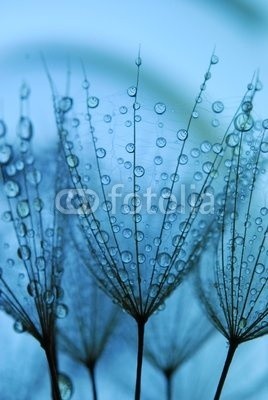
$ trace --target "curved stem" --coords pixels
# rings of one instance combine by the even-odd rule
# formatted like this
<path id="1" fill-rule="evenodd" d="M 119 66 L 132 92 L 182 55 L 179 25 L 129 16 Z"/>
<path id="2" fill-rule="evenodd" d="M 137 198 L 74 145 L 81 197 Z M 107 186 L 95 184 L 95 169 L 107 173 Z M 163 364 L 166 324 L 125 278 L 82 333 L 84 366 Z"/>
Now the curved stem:
<path id="1" fill-rule="evenodd" d="M 52 394 L 52 399 L 55 400 L 61 400 L 61 397 L 58 382 L 58 378 L 57 365 L 55 353 L 53 346 L 49 345 L 48 345 L 44 347 L 44 349 L 48 364 L 50 375 L 51 386 Z"/>
<path id="2" fill-rule="evenodd" d="M 140 400 L 141 390 L 141 378 L 142 368 L 143 354 L 144 340 L 144 336 L 145 322 L 143 321 L 137 321 L 138 329 L 138 345 L 137 360 L 136 379 L 135 396 L 135 400 Z"/>
<path id="3" fill-rule="evenodd" d="M 234 342 L 230 342 L 228 351 L 224 366 L 222 372 L 218 385 L 215 395 L 214 400 L 219 400 L 221 395 L 222 390 L 227 376 L 232 360 L 235 352 L 238 346 L 238 343 Z"/>
<path id="4" fill-rule="evenodd" d="M 98 399 L 97 392 L 96 380 L 95 373 L 95 363 L 90 364 L 92 365 L 88 365 L 88 369 L 90 377 L 90 379 L 92 386 L 93 400 L 97 400 Z"/>

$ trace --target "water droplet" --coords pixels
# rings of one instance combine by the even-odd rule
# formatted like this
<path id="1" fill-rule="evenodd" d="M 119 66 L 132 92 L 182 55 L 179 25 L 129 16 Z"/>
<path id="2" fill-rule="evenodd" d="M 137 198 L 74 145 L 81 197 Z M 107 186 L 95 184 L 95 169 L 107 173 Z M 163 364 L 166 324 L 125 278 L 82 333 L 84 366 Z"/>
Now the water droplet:
<path id="1" fill-rule="evenodd" d="M 136 96 L 136 92 L 137 92 L 136 86 L 130 86 L 127 91 L 127 94 L 131 97 L 132 97 Z"/>
<path id="2" fill-rule="evenodd" d="M 41 257 L 37 257 L 36 260 L 36 268 L 40 271 L 44 271 L 45 269 L 46 264 L 45 259 L 44 257 L 40 256 Z"/>
<path id="3" fill-rule="evenodd" d="M 137 57 L 135 61 L 135 63 L 138 67 L 142 64 L 142 60 L 141 57 Z"/>
<path id="4" fill-rule="evenodd" d="M 103 119 L 105 123 L 110 123 L 112 119 L 111 115 L 107 114 L 105 115 L 104 115 Z"/>
<path id="5" fill-rule="evenodd" d="M 53 292 L 51 290 L 47 290 L 47 292 L 46 290 L 43 296 L 43 299 L 46 304 L 49 305 L 53 304 L 54 300 L 55 300 L 55 296 Z"/>
<path id="6" fill-rule="evenodd" d="M 88 99 L 87 103 L 89 108 L 94 108 L 98 107 L 99 103 L 99 99 L 98 98 L 94 96 L 90 96 Z"/>
<path id="7" fill-rule="evenodd" d="M 70 111 L 73 105 L 73 99 L 71 97 L 65 96 L 61 98 L 59 102 L 59 107 L 61 112 L 66 113 Z"/>
<path id="8" fill-rule="evenodd" d="M 161 165 L 163 162 L 163 160 L 161 156 L 156 156 L 154 159 L 154 163 L 157 165 Z"/>
<path id="9" fill-rule="evenodd" d="M 216 113 L 221 113 L 224 109 L 224 104 L 220 101 L 215 101 L 212 105 L 212 110 Z"/>
<path id="10" fill-rule="evenodd" d="M 211 164 L 213 163 L 208 161 L 204 163 L 202 167 L 203 171 L 204 172 L 208 174 L 211 172 L 213 164 Z"/>
<path id="11" fill-rule="evenodd" d="M 5 164 L 10 160 L 12 153 L 12 151 L 11 146 L 4 144 L 2 145 L 0 145 L 0 164 Z"/>
<path id="12" fill-rule="evenodd" d="M 67 163 L 70 168 L 74 168 L 78 166 L 79 162 L 79 158 L 75 155 L 73 154 L 69 154 L 71 155 L 68 155 L 66 159 Z"/>
<path id="13" fill-rule="evenodd" d="M 170 188 L 166 187 L 164 187 L 163 189 L 162 187 L 161 193 L 161 197 L 165 199 L 167 199 L 171 196 L 171 192 Z"/>
<path id="14" fill-rule="evenodd" d="M 99 231 L 98 233 L 97 231 L 96 237 L 96 241 L 97 239 L 98 243 L 103 244 L 107 243 L 109 240 L 109 236 L 107 232 L 105 231 Z"/>
<path id="15" fill-rule="evenodd" d="M 126 282 L 128 279 L 128 274 L 124 269 L 120 269 L 118 270 L 118 274 L 120 278 L 120 279 L 122 282 Z"/>
<path id="16" fill-rule="evenodd" d="M 82 86 L 84 89 L 88 89 L 90 85 L 87 79 L 86 79 L 82 82 Z"/>
<path id="17" fill-rule="evenodd" d="M 263 216 L 267 215 L 268 211 L 268 208 L 264 207 L 262 207 L 260 211 L 261 215 Z"/>
<path id="18" fill-rule="evenodd" d="M 212 146 L 210 142 L 206 141 L 204 141 L 203 143 L 202 141 L 201 147 L 200 145 L 201 150 L 203 153 L 207 153 L 211 150 Z"/>
<path id="19" fill-rule="evenodd" d="M 166 110 L 166 105 L 164 104 L 165 103 L 159 102 L 155 104 L 154 109 L 155 112 L 160 115 L 164 114 Z"/>
<path id="20" fill-rule="evenodd" d="M 191 193 L 188 197 L 187 201 L 188 201 L 189 206 L 193 208 L 195 207 L 199 207 L 201 205 L 202 199 L 202 198 L 199 193 Z"/>
<path id="21" fill-rule="evenodd" d="M 4 136 L 5 136 L 6 132 L 7 128 L 6 130 L 6 126 L 3 120 L 0 120 L 0 138 Z"/>
<path id="22" fill-rule="evenodd" d="M 263 264 L 262 263 L 258 263 L 256 266 L 256 270 L 255 268 L 257 274 L 262 274 L 264 272 L 265 268 Z"/>
<path id="23" fill-rule="evenodd" d="M 132 261 L 133 257 L 131 252 L 129 251 L 123 251 L 121 254 L 122 261 L 125 263 L 130 263 Z"/>
<path id="24" fill-rule="evenodd" d="M 33 128 L 32 123 L 28 117 L 21 117 L 19 121 L 18 130 L 18 135 L 21 139 L 25 140 L 29 140 L 32 138 L 33 132 Z"/>
<path id="25" fill-rule="evenodd" d="M 30 248 L 26 245 L 23 245 L 19 247 L 17 252 L 20 259 L 25 260 L 23 261 L 29 260 L 31 256 L 31 252 Z"/>
<path id="26" fill-rule="evenodd" d="M 134 170 L 134 173 L 136 177 L 142 177 L 144 175 L 145 171 L 143 167 L 141 166 L 136 166 Z"/>
<path id="27" fill-rule="evenodd" d="M 62 319 L 66 317 L 68 313 L 68 307 L 64 304 L 61 303 L 57 305 L 56 310 L 56 317 L 60 319 Z"/>
<path id="28" fill-rule="evenodd" d="M 29 86 L 25 83 L 24 82 L 21 86 L 20 91 L 20 97 L 22 100 L 26 100 L 29 96 L 30 94 L 30 90 Z"/>
<path id="29" fill-rule="evenodd" d="M 20 188 L 19 190 L 19 185 L 15 182 L 10 180 L 5 183 L 4 188 L 6 195 L 11 198 L 15 197 L 19 194 Z"/>
<path id="30" fill-rule="evenodd" d="M 8 222 L 12 221 L 12 213 L 10 211 L 7 211 L 3 212 L 3 213 L 1 217 L 4 222 Z"/>
<path id="31" fill-rule="evenodd" d="M 254 123 L 253 118 L 249 115 L 245 113 L 241 113 L 237 115 L 234 121 L 234 125 L 237 130 L 240 131 L 244 132 L 248 131 L 253 128 Z"/>
<path id="32" fill-rule="evenodd" d="M 122 105 L 119 109 L 119 112 L 122 114 L 126 114 L 128 110 L 127 107 L 123 106 Z"/>
<path id="33" fill-rule="evenodd" d="M 27 181 L 33 185 L 37 185 L 41 182 L 42 176 L 40 171 L 34 168 L 33 169 L 27 172 L 26 177 Z"/>
<path id="34" fill-rule="evenodd" d="M 16 320 L 14 323 L 13 328 L 16 333 L 21 333 L 25 332 L 26 329 L 25 328 L 20 320 Z"/>
<path id="35" fill-rule="evenodd" d="M 244 243 L 244 238 L 241 236 L 237 236 L 235 239 L 235 244 L 238 245 L 243 245 Z"/>
<path id="36" fill-rule="evenodd" d="M 42 211 L 43 207 L 43 202 L 41 198 L 35 198 L 33 202 L 33 204 L 35 211 L 40 212 Z"/>
<path id="37" fill-rule="evenodd" d="M 250 113 L 252 111 L 253 107 L 253 105 L 251 101 L 245 101 L 244 103 L 243 101 L 242 108 L 243 112 L 248 113 Z"/>
<path id="38" fill-rule="evenodd" d="M 126 151 L 129 153 L 133 153 L 135 149 L 135 147 L 133 143 L 128 143 L 126 146 Z"/>
<path id="39" fill-rule="evenodd" d="M 261 145 L 261 150 L 263 153 L 267 153 L 268 151 L 268 142 L 262 142 Z"/>
<path id="40" fill-rule="evenodd" d="M 42 288 L 39 282 L 35 280 L 32 281 L 31 280 L 27 286 L 27 290 L 30 296 L 32 297 L 36 297 L 40 295 L 42 290 Z"/>
<path id="41" fill-rule="evenodd" d="M 216 64 L 220 61 L 219 60 L 218 55 L 217 57 L 214 53 L 211 58 L 211 64 L 215 65 Z"/>
<path id="42" fill-rule="evenodd" d="M 104 158 L 106 155 L 106 150 L 103 148 L 99 148 L 96 150 L 96 154 L 98 158 Z"/>
<path id="43" fill-rule="evenodd" d="M 187 139 L 188 135 L 188 131 L 184 129 L 181 129 L 177 131 L 177 136 L 178 140 L 183 141 Z"/>
<path id="44" fill-rule="evenodd" d="M 108 185 L 111 181 L 111 179 L 109 175 L 104 175 L 101 177 L 101 181 L 103 185 Z"/>
<path id="45" fill-rule="evenodd" d="M 58 375 L 58 382 L 61 398 L 61 400 L 69 400 L 72 398 L 73 392 L 73 387 L 72 382 L 69 377 L 66 374 L 60 373 Z"/>
<path id="46" fill-rule="evenodd" d="M 188 161 L 188 156 L 185 154 L 181 154 L 178 159 L 179 163 L 182 165 L 186 165 Z"/>
<path id="47" fill-rule="evenodd" d="M 231 134 L 227 135 L 226 140 L 226 144 L 230 147 L 236 147 L 238 145 L 239 141 L 239 136 L 235 133 L 229 133 Z"/>
<path id="48" fill-rule="evenodd" d="M 168 273 L 167 280 L 168 285 L 169 284 L 173 284 L 175 282 L 176 278 L 174 274 L 170 273 L 169 275 Z"/>
<path id="49" fill-rule="evenodd" d="M 180 260 L 180 259 L 176 261 L 175 264 L 175 268 L 177 272 L 180 272 L 184 270 L 186 265 L 186 262 L 184 260 Z"/>
<path id="50" fill-rule="evenodd" d="M 168 253 L 164 252 L 161 253 L 160 252 L 157 258 L 157 261 L 161 267 L 167 267 L 169 266 L 171 261 L 171 257 Z"/>
<path id="51" fill-rule="evenodd" d="M 129 238 L 132 236 L 132 230 L 128 228 L 125 228 L 122 233 L 124 237 L 128 239 Z"/>
<path id="52" fill-rule="evenodd" d="M 204 175 L 200 172 L 196 172 L 194 175 L 194 179 L 197 181 L 198 181 L 202 180 L 203 176 Z"/>
<path id="53" fill-rule="evenodd" d="M 30 212 L 29 204 L 27 200 L 22 200 L 17 203 L 17 212 L 18 216 L 22 218 L 27 218 L 25 217 L 29 216 Z"/>
<path id="54" fill-rule="evenodd" d="M 193 158 L 198 158 L 200 155 L 200 150 L 197 148 L 193 148 L 190 153 Z"/>
<path id="55" fill-rule="evenodd" d="M 158 139 L 157 137 L 156 144 L 157 146 L 161 148 L 165 147 L 166 145 L 166 139 L 163 137 L 159 137 Z"/>
<path id="56" fill-rule="evenodd" d="M 262 127 L 265 129 L 268 129 L 268 119 L 264 119 L 262 123 Z"/>

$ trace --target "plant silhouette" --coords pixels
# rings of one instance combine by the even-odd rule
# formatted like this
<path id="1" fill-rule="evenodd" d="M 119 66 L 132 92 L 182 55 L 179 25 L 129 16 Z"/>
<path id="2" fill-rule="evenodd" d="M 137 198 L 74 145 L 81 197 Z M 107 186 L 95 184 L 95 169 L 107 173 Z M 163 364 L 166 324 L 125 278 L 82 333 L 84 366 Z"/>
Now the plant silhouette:
<path id="1" fill-rule="evenodd" d="M 198 287 L 200 296 L 216 328 L 227 338 L 229 345 L 228 354 L 215 396 L 215 400 L 220 398 L 225 379 L 237 347 L 243 342 L 254 339 L 267 333 L 268 321 L 267 296 L 267 270 L 265 265 L 267 254 L 267 217 L 268 211 L 263 187 L 267 174 L 266 168 L 268 147 L 267 140 L 268 121 L 254 122 L 253 115 L 253 100 L 256 93 L 260 88 L 260 83 L 257 77 L 254 82 L 249 85 L 250 92 L 241 105 L 241 111 L 234 120 L 233 131 L 226 137 L 227 147 L 222 167 L 219 171 L 220 181 L 223 191 L 218 197 L 219 206 L 217 220 L 211 231 L 211 238 L 209 242 L 207 251 L 202 255 L 202 266 Z"/>
<path id="2" fill-rule="evenodd" d="M 121 311 L 98 286 L 92 275 L 87 269 L 87 265 L 93 261 L 89 259 L 83 260 L 76 249 L 75 244 L 71 244 L 65 252 L 64 273 L 62 283 L 62 287 L 65 293 L 65 302 L 68 308 L 68 317 L 58 322 L 58 336 L 59 348 L 67 354 L 74 360 L 84 365 L 88 371 L 92 386 L 92 394 L 94 400 L 98 399 L 96 379 L 95 375 L 97 364 L 109 344 L 117 326 L 120 320 L 120 315 Z"/>
<path id="3" fill-rule="evenodd" d="M 102 288 L 136 320 L 138 331 L 138 343 L 135 400 L 140 400 L 142 362 L 144 339 L 144 328 L 149 318 L 180 283 L 186 272 L 190 267 L 192 254 L 204 239 L 203 234 L 206 224 L 203 214 L 210 214 L 204 207 L 206 195 L 211 200 L 210 184 L 215 176 L 222 159 L 225 142 L 231 123 L 223 135 L 222 142 L 211 145 L 208 141 L 197 142 L 199 147 L 192 147 L 197 139 L 191 135 L 199 116 L 206 85 L 211 76 L 212 66 L 218 62 L 218 58 L 213 54 L 199 92 L 184 128 L 171 128 L 165 123 L 170 115 L 165 104 L 159 101 L 152 106 L 143 107 L 140 101 L 140 85 L 141 57 L 136 58 L 137 74 L 136 83 L 127 90 L 128 97 L 124 99 L 124 104 L 108 113 L 106 103 L 92 94 L 85 70 L 84 74 L 83 89 L 85 93 L 85 111 L 78 117 L 74 110 L 75 99 L 69 96 L 59 97 L 48 69 L 47 73 L 51 85 L 57 126 L 74 187 L 68 192 L 67 203 L 62 212 L 78 215 L 80 232 L 72 226 L 79 251 L 94 259 L 97 266 L 91 269 Z M 223 110 L 222 103 L 216 102 L 213 106 L 218 114 Z M 194 182 L 194 191 L 188 182 Z M 85 241 L 82 245 L 81 234 Z M 232 120 L 238 116 L 236 112 Z"/>
<path id="4" fill-rule="evenodd" d="M 2 178 L 2 194 L 1 205 L 7 208 L 3 210 L 2 219 L 6 222 L 4 235 L 5 239 L 4 249 L 1 254 L 2 260 L 2 265 L 0 277 L 0 287 L 1 293 L 0 300 L 1 308 L 15 319 L 14 328 L 16 332 L 28 332 L 38 341 L 45 352 L 50 372 L 53 400 L 69 399 L 61 394 L 59 384 L 63 390 L 61 379 L 63 375 L 58 375 L 55 342 L 55 319 L 65 317 L 67 309 L 61 298 L 62 294 L 60 283 L 62 272 L 62 228 L 57 214 L 53 204 L 59 181 L 57 175 L 56 164 L 55 159 L 59 158 L 59 153 L 53 152 L 53 162 L 47 164 L 45 169 L 41 162 L 36 162 L 31 148 L 34 126 L 26 112 L 30 90 L 27 86 L 23 85 L 20 92 L 21 112 L 17 128 L 19 146 L 11 146 L 5 141 L 6 126 L 4 121 L 0 121 L 1 138 L 0 159 Z M 41 172 L 43 168 L 45 173 L 45 177 Z M 39 163 L 41 168 L 37 168 Z"/>

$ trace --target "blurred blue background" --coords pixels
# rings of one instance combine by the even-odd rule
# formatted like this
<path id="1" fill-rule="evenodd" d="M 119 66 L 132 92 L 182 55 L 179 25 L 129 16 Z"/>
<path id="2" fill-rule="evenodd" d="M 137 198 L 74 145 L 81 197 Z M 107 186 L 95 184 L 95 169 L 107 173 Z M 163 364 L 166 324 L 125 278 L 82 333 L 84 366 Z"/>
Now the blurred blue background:
<path id="1" fill-rule="evenodd" d="M 90 74 L 89 78 L 92 84 L 96 84 L 101 95 L 117 93 L 132 84 L 135 77 L 135 60 L 140 44 L 143 62 L 142 70 L 146 92 L 149 99 L 167 99 L 172 104 L 180 104 L 182 108 L 193 102 L 214 48 L 220 60 L 214 72 L 209 94 L 233 105 L 239 100 L 254 71 L 259 69 L 264 88 L 257 99 L 257 115 L 265 118 L 267 111 L 268 85 L 268 3 L 264 0 L 229 0 L 223 1 L 203 0 L 131 1 L 121 0 L 115 1 L 50 1 L 42 2 L 13 0 L 1 4 L 0 44 L 0 116 L 8 121 L 11 133 L 14 132 L 19 111 L 18 90 L 23 81 L 28 82 L 32 90 L 31 113 L 35 123 L 40 129 L 40 145 L 49 146 L 48 137 L 52 139 L 55 134 L 54 120 L 51 103 L 51 96 L 40 55 L 44 54 L 62 91 L 65 84 L 69 57 L 82 58 Z M 40 381 L 38 397 L 26 393 L 27 399 L 47 399 L 48 383 L 45 361 L 38 345 L 27 334 L 19 335 L 14 334 L 10 319 L 1 314 L 0 342 L 1 346 L 0 374 L 1 378 L 0 391 L 4 392 L 5 383 L 10 381 L 14 391 L 14 399 L 24 399 L 19 387 L 27 385 L 27 371 L 35 364 Z M 268 374 L 267 338 L 241 346 L 233 367 L 235 374 L 231 373 L 226 385 L 226 393 L 236 392 L 237 376 L 241 376 L 241 383 L 249 394 L 255 378 L 265 387 L 265 378 Z M 117 398 L 125 400 L 131 399 L 134 380 L 135 356 L 127 352 L 112 356 L 112 364 L 100 364 L 99 374 L 101 399 L 106 400 Z M 204 368 L 214 371 L 217 379 L 226 352 L 225 339 L 216 336 L 202 351 L 205 355 L 196 357 L 196 369 L 204 369 L 203 360 L 212 365 Z M 144 399 L 153 400 L 162 388 L 157 373 L 145 365 L 144 376 Z M 73 400 L 89 399 L 86 373 L 75 366 L 77 372 Z M 258 400 L 267 399 L 267 382 L 266 389 L 257 395 Z M 28 352 L 29 360 L 22 359 L 21 354 Z M 63 359 L 70 370 L 75 367 Z M 125 364 L 133 366 L 126 372 Z M 245 381 L 245 368 L 249 377 Z M 210 356 L 217 353 L 219 358 Z M 254 392 L 250 398 L 256 399 Z M 14 377 L 14 364 L 17 369 Z"/>

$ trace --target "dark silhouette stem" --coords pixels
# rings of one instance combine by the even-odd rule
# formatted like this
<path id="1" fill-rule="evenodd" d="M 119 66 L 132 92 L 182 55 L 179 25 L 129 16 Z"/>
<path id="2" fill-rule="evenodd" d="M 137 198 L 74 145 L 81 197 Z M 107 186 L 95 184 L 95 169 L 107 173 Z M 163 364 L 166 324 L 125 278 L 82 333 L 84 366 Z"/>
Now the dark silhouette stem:
<path id="1" fill-rule="evenodd" d="M 142 364 L 143 358 L 144 338 L 145 322 L 143 321 L 137 321 L 138 329 L 138 345 L 137 360 L 136 379 L 135 396 L 135 400 L 140 400 L 141 392 L 141 384 Z"/>
<path id="2" fill-rule="evenodd" d="M 46 345 L 48 346 L 44 346 L 44 348 L 49 368 L 51 385 L 52 395 L 53 400 L 61 400 L 61 397 L 58 382 L 58 376 L 56 358 L 55 354 L 54 347 L 50 345 Z"/>
<path id="3" fill-rule="evenodd" d="M 165 371 L 166 387 L 166 400 L 171 400 L 172 398 L 172 379 L 173 375 L 172 371 Z"/>
<path id="4" fill-rule="evenodd" d="M 95 363 L 88 365 L 88 369 L 90 377 L 90 379 L 92 387 L 93 400 L 97 400 L 98 399 L 97 390 L 96 382 L 95 371 Z"/>
<path id="5" fill-rule="evenodd" d="M 228 351 L 224 366 L 222 372 L 218 385 L 215 395 L 214 400 L 219 400 L 221 395 L 222 391 L 228 372 L 234 355 L 238 345 L 238 343 L 234 342 L 230 342 Z"/>

